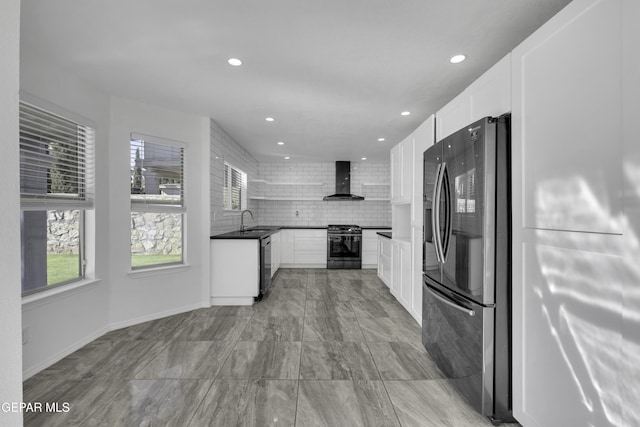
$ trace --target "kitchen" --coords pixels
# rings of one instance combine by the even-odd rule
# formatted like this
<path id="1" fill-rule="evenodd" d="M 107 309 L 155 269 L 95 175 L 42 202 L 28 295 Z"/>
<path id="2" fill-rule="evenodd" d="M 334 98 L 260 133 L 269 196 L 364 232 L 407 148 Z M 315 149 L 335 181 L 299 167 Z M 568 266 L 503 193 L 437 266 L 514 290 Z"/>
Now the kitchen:
<path id="1" fill-rule="evenodd" d="M 537 116 L 564 98 L 575 99 L 571 111 L 561 111 L 558 116 L 571 118 L 572 130 L 603 132 L 590 121 L 584 129 L 576 126 L 576 114 L 601 117 L 615 150 L 604 152 L 577 145 L 549 157 L 556 148 L 554 139 L 542 132 L 548 144 L 526 145 L 526 156 L 514 145 L 514 187 L 526 190 L 514 193 L 514 221 L 523 218 L 519 229 L 514 222 L 514 252 L 539 244 L 514 259 L 514 271 L 535 271 L 553 279 L 554 287 L 531 286 L 533 294 L 514 294 L 514 303 L 542 301 L 544 310 L 537 314 L 526 305 L 527 322 L 519 325 L 514 318 L 514 329 L 529 333 L 513 337 L 524 341 L 514 347 L 514 359 L 524 364 L 513 368 L 523 376 L 514 379 L 514 389 L 528 392 L 524 401 L 515 400 L 516 418 L 524 425 L 549 425 L 539 409 L 556 403 L 534 400 L 548 398 L 553 378 L 566 378 L 561 389 L 569 404 L 580 417 L 592 416 L 578 408 L 591 408 L 598 422 L 632 426 L 637 416 L 632 410 L 638 382 L 628 381 L 626 387 L 610 379 L 617 374 L 636 379 L 632 355 L 637 338 L 633 327 L 637 305 L 631 286 L 639 281 L 630 261 L 638 254 L 634 239 L 637 221 L 637 146 L 632 141 L 631 119 L 637 111 L 637 58 L 616 57 L 615 45 L 633 51 L 639 37 L 628 23 L 638 12 L 630 2 L 597 2 L 575 1 L 540 33 L 511 52 L 511 110 L 514 118 L 513 135 L 521 135 L 523 121 L 530 116 L 517 115 L 519 104 L 530 102 Z M 55 296 L 55 302 L 31 301 L 23 304 L 22 325 L 29 329 L 28 342 L 23 347 L 25 379 L 106 332 L 199 308 L 208 297 L 209 234 L 239 229 L 239 216 L 220 213 L 211 180 L 201 180 L 205 173 L 213 176 L 216 153 L 249 174 L 250 179 L 272 182 L 290 181 L 268 173 L 215 120 L 181 112 L 180 103 L 167 110 L 163 101 L 144 103 L 113 95 L 108 96 L 83 80 L 70 78 L 66 70 L 48 64 L 46 56 L 23 51 L 20 89 L 93 120 L 96 129 L 108 130 L 108 135 L 97 133 L 96 157 L 110 159 L 97 167 L 96 194 L 109 195 L 95 200 L 95 222 L 110 225 L 97 231 L 95 239 L 108 245 L 94 245 L 95 277 L 101 281 L 72 292 Z M 188 266 L 155 274 L 129 270 L 129 254 L 121 249 L 129 246 L 129 195 L 118 190 L 129 185 L 129 167 L 118 146 L 129 139 L 132 130 L 179 141 L 207 141 L 207 145 L 192 145 L 186 160 L 189 226 L 186 231 Z M 302 204 L 286 200 L 265 200 L 272 189 L 266 182 L 256 182 L 248 203 L 257 220 L 249 225 L 277 225 L 282 219 L 312 223 L 322 201 L 302 200 Z M 469 86 L 480 73 L 422 116 L 422 121 L 435 112 L 436 132 L 454 131 L 472 122 L 469 115 L 456 115 L 470 98 L 482 100 L 482 91 Z M 592 54 L 581 56 L 574 67 L 570 61 L 560 61 L 556 53 L 532 48 L 564 27 L 576 29 L 566 43 L 594 45 Z M 393 179 L 389 179 L 391 226 L 408 242 L 413 242 L 413 196 L 394 198 Z M 568 167 L 562 161 L 581 155 L 576 173 L 585 180 L 554 182 L 543 178 Z M 532 82 L 519 79 L 537 75 L 554 89 L 524 93 L 513 89 Z M 415 136 L 401 146 L 404 165 L 416 160 Z M 575 81 L 577 88 L 553 79 L 555 70 L 565 70 L 582 78 Z M 551 54 L 557 65 L 517 71 L 521 67 L 544 57 Z M 3 324 L 21 325 L 19 305 L 3 313 Z M 352 168 L 366 154 L 354 153 L 325 161 L 327 170 L 335 160 L 352 160 Z M 273 205 L 281 209 L 270 224 L 261 222 L 262 211 Z M 598 34 L 610 34 L 610 38 L 590 39 L 582 26 L 603 26 Z M 16 367 L 16 352 L 3 356 L 3 368 Z M 594 105 L 579 87 L 589 87 L 602 105 Z M 605 353 L 598 344 L 606 335 L 614 353 Z M 3 241 L 17 241 L 15 230 L 3 230 Z M 5 182 L 15 182 L 15 167 L 8 166 Z M 551 269 L 540 272 L 531 252 Z M 54 324 L 59 332 L 52 338 L 43 324 Z M 596 284 L 610 281 L 619 284 L 604 291 Z M 592 323 L 576 322 L 575 312 L 587 319 L 596 316 Z M 607 63 L 621 61 L 617 72 L 601 65 Z M 559 97 L 555 102 L 535 97 L 551 93 Z M 527 122 L 528 129 L 544 132 L 536 122 Z M 534 51 L 528 63 L 513 60 Z M 579 133 L 578 141 L 590 141 L 594 135 Z M 389 225 L 376 218 L 368 224 L 375 227 Z M 302 182 L 327 182 L 327 178 L 305 178 Z M 556 212 L 549 205 L 573 215 L 544 215 Z M 20 327 L 6 336 L 19 340 Z M 548 323 L 547 332 L 529 328 Z M 587 12 L 597 12 L 608 19 L 596 19 Z M 562 278 L 577 276 L 575 283 L 562 282 Z M 611 73 L 624 79 L 600 79 Z M 584 283 L 591 292 L 575 292 Z M 550 410 L 552 417 L 572 415 Z M 277 151 L 275 145 L 255 150 Z M 542 276 L 532 277 L 533 283 L 542 283 Z M 410 131 L 392 140 L 399 143 Z M 22 379 L 7 371 L 8 379 Z M 15 277 L 15 270 L 8 267 L 9 277 Z M 620 359 L 620 368 L 608 363 Z M 264 163 L 285 163 L 281 158 Z M 363 207 L 378 201 L 358 202 Z M 590 300 L 589 295 L 597 295 L 600 302 Z M 584 277 L 577 275 L 578 270 L 590 273 Z M 389 175 L 395 174 L 392 158 Z M 38 70 L 48 70 L 45 79 Z M 548 128 L 560 132 L 558 124 Z M 621 19 L 624 25 L 610 25 Z M 532 182 L 547 184 L 535 188 Z M 454 119 L 447 123 L 446 112 Z M 370 182 L 384 183 L 380 177 Z M 616 198 L 624 195 L 624 205 Z M 563 360 L 577 361 L 567 366 Z M 556 353 L 540 349 L 555 348 Z M 364 190 L 375 192 L 374 185 Z"/>

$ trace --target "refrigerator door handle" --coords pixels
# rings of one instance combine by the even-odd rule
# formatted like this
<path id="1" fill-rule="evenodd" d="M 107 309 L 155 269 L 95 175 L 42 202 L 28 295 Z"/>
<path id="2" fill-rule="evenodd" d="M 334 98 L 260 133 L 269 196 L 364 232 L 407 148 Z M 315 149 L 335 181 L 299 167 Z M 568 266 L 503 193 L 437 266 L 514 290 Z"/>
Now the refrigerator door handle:
<path id="1" fill-rule="evenodd" d="M 442 192 L 442 184 L 444 176 L 444 171 L 446 167 L 446 162 L 439 164 L 436 173 L 437 178 L 435 183 L 434 192 L 433 205 L 432 212 L 434 212 L 433 230 L 435 243 L 436 254 L 439 262 L 444 264 L 444 253 L 442 243 L 442 237 L 440 234 L 440 215 L 439 208 Z"/>
<path id="2" fill-rule="evenodd" d="M 443 162 L 443 166 L 441 172 L 442 177 L 441 180 L 441 188 L 439 197 L 443 196 L 441 194 L 443 186 L 446 191 L 445 226 L 445 236 L 440 236 L 440 249 L 442 257 L 442 263 L 446 263 L 447 255 L 448 255 L 451 237 L 451 228 L 452 214 L 450 209 L 451 201 L 451 186 L 449 185 L 448 170 L 447 172 L 446 162 Z M 440 228 L 440 224 L 438 224 L 438 228 Z M 438 203 L 440 203 L 439 199 Z"/>
<path id="3" fill-rule="evenodd" d="M 442 164 L 438 163 L 436 170 L 436 178 L 434 182 L 432 202 L 432 214 L 431 221 L 433 241 L 436 255 L 438 262 L 442 262 L 441 257 L 439 252 L 438 237 L 439 236 L 438 231 L 439 214 L 438 210 L 439 198 L 439 180 Z"/>
<path id="4" fill-rule="evenodd" d="M 466 307 L 460 305 L 455 302 L 450 300 L 444 296 L 440 295 L 440 293 L 432 289 L 428 286 L 426 286 L 427 290 L 437 299 L 442 302 L 453 308 L 463 312 L 471 316 L 475 316 L 475 311 Z"/>

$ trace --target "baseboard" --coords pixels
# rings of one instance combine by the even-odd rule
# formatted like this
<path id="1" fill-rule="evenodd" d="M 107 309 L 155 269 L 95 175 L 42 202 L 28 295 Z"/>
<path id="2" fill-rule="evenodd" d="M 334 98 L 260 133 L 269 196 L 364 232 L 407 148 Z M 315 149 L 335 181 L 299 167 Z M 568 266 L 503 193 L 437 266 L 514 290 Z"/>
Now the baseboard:
<path id="1" fill-rule="evenodd" d="M 253 305 L 254 301 L 254 297 L 211 297 L 211 306 L 230 306 Z"/>
<path id="2" fill-rule="evenodd" d="M 203 303 L 199 303 L 168 310 L 163 312 L 155 313 L 143 316 L 136 318 L 114 323 L 109 325 L 109 331 L 120 329 L 127 327 L 132 326 L 149 321 L 155 320 L 174 315 L 179 314 L 198 309 L 208 306 L 201 304 Z"/>
<path id="3" fill-rule="evenodd" d="M 79 340 L 67 347 L 45 360 L 23 371 L 23 381 L 24 381 L 43 370 L 49 367 L 76 351 L 103 335 L 110 330 L 106 327 L 105 327 Z"/>
<path id="4" fill-rule="evenodd" d="M 280 264 L 280 268 L 285 268 L 298 269 L 305 268 L 322 269 L 326 269 L 327 266 L 325 261 L 325 263 L 317 264 L 309 263 L 311 264 Z"/>
<path id="5" fill-rule="evenodd" d="M 50 357 L 39 363 L 27 369 L 23 370 L 23 381 L 24 381 L 41 371 L 51 366 L 79 349 L 105 334 L 111 331 L 162 318 L 190 311 L 208 306 L 201 303 L 195 304 L 148 315 L 133 319 L 111 324 L 79 340 Z"/>

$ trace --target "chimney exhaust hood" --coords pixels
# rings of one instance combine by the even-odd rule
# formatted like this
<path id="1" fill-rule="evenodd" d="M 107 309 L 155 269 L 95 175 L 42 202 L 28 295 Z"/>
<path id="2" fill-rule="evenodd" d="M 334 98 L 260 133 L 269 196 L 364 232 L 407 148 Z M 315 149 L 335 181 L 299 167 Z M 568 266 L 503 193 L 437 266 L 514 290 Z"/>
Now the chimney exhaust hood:
<path id="1" fill-rule="evenodd" d="M 364 200 L 364 197 L 351 194 L 350 183 L 350 161 L 336 161 L 336 193 L 332 195 L 326 196 L 322 199 L 325 201 L 355 201 Z"/>

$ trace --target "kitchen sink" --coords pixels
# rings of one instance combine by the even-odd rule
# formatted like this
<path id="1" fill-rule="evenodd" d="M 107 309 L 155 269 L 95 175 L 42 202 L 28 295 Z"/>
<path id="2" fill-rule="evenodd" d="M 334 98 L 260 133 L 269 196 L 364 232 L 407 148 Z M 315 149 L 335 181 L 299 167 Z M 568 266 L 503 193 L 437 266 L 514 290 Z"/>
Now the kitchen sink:
<path id="1" fill-rule="evenodd" d="M 274 229 L 270 228 L 253 228 L 243 231 L 246 232 L 258 232 L 271 231 Z"/>

